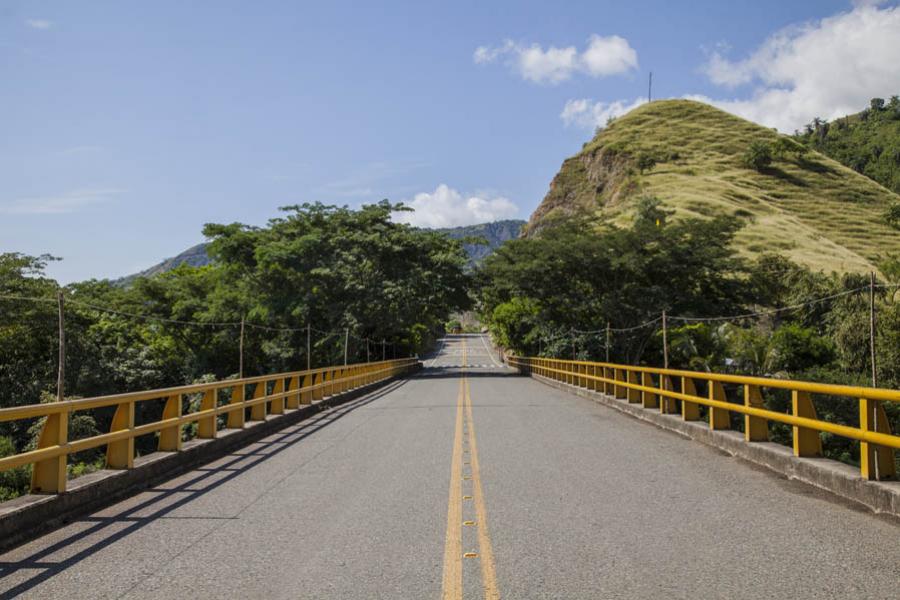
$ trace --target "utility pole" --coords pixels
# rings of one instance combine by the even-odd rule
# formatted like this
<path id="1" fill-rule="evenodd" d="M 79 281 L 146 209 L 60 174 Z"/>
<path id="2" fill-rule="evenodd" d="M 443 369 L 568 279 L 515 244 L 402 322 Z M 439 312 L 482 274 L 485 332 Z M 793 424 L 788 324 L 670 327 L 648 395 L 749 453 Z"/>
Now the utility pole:
<path id="1" fill-rule="evenodd" d="M 244 346 L 245 324 L 245 318 L 243 315 L 241 318 L 240 332 L 239 351 L 239 378 L 242 379 L 244 371 Z"/>
<path id="2" fill-rule="evenodd" d="M 606 363 L 609 363 L 610 359 L 610 354 L 611 332 L 610 321 L 608 321 L 606 331 L 606 340 L 605 349 L 606 359 Z"/>
<path id="3" fill-rule="evenodd" d="M 347 366 L 348 362 L 348 352 L 349 332 L 349 328 L 345 328 L 344 352 L 344 366 Z"/>
<path id="4" fill-rule="evenodd" d="M 663 344 L 664 364 L 664 369 L 668 369 L 668 355 L 667 332 L 667 319 L 666 312 L 664 309 L 662 312 Z"/>
<path id="5" fill-rule="evenodd" d="M 649 74 L 648 93 L 648 103 L 652 101 L 652 70 Z"/>
<path id="6" fill-rule="evenodd" d="M 62 290 L 58 290 L 58 311 L 59 343 L 57 391 L 57 401 L 64 401 L 64 396 L 65 359 L 66 354 L 65 349 L 64 309 L 64 296 Z"/>
<path id="7" fill-rule="evenodd" d="M 575 337 L 574 330 L 571 332 L 572 348 L 573 356 L 572 360 L 574 361 L 577 360 L 577 354 Z"/>
<path id="8" fill-rule="evenodd" d="M 871 371 L 871 377 L 872 387 L 877 387 L 876 340 L 875 290 L 875 273 L 870 271 L 869 301 L 870 315 L 870 349 Z"/>
<path id="9" fill-rule="evenodd" d="M 870 302 L 870 351 L 872 388 L 877 387 L 877 374 L 876 351 L 876 332 L 875 328 L 876 324 L 875 309 L 875 272 L 870 272 L 869 298 Z M 872 403 L 873 431 L 878 432 L 878 421 L 879 407 L 877 401 L 869 401 Z M 880 479 L 878 451 L 876 446 L 874 465 L 875 477 L 876 481 Z"/>
<path id="10" fill-rule="evenodd" d="M 307 329 L 307 371 L 311 370 L 311 327 L 308 322 Z"/>

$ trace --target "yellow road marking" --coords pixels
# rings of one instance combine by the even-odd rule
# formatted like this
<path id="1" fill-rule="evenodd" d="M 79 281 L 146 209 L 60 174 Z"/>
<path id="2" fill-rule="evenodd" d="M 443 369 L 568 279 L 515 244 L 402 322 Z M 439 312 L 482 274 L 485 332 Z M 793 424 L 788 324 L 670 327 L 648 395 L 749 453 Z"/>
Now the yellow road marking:
<path id="1" fill-rule="evenodd" d="M 462 558 L 480 558 L 484 599 L 499 600 L 499 596 L 492 547 L 487 528 L 486 508 L 480 474 L 470 390 L 468 379 L 463 371 L 457 402 L 456 422 L 452 457 L 443 571 L 442 597 L 446 600 L 458 600 L 462 598 Z M 476 526 L 479 552 L 462 552 L 462 526 Z M 462 522 L 462 500 L 474 500 L 476 520 Z M 472 495 L 462 495 L 462 480 L 472 480 Z M 462 455 L 469 454 L 470 475 L 463 476 Z M 463 339 L 463 368 L 467 367 L 467 347 Z M 464 435 L 469 448 L 463 449 Z"/>
<path id="2" fill-rule="evenodd" d="M 478 527 L 477 532 L 481 561 L 482 582 L 485 598 L 489 600 L 498 600 L 500 596 L 496 578 L 496 573 L 491 542 L 488 531 L 485 500 L 481 481 L 476 438 L 470 392 L 468 380 L 464 375 L 466 415 L 470 433 L 469 443 L 471 450 L 471 469 L 473 481 L 473 493 Z"/>
<path id="3" fill-rule="evenodd" d="M 462 545 L 461 534 L 462 508 L 460 498 L 462 494 L 461 476 L 462 446 L 463 440 L 462 436 L 464 397 L 464 383 L 460 379 L 460 388 L 458 393 L 455 432 L 451 465 L 451 471 L 443 570 L 442 597 L 446 600 L 456 600 L 462 598 Z"/>

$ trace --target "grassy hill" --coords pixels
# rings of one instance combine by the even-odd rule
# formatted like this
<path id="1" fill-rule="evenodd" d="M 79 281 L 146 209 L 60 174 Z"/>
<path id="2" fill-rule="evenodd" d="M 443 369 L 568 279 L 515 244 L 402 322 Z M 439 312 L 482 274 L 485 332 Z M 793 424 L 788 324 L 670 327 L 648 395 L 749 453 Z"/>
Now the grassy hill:
<path id="1" fill-rule="evenodd" d="M 810 152 L 802 159 L 792 155 L 778 159 L 760 172 L 745 166 L 741 158 L 754 141 L 773 142 L 783 135 L 702 103 L 685 100 L 664 100 L 646 104 L 615 120 L 585 145 L 580 153 L 566 160 L 525 229 L 530 236 L 556 219 L 575 214 L 600 216 L 622 223 L 628 220 L 638 197 L 654 195 L 679 216 L 709 217 L 723 215 L 746 220 L 747 225 L 739 234 L 735 244 L 747 256 L 775 250 L 815 269 L 845 272 L 871 271 L 886 252 L 900 252 L 900 235 L 885 222 L 884 213 L 900 196 L 820 153 Z"/>
<path id="2" fill-rule="evenodd" d="M 896 193 L 900 193 L 900 98 L 895 96 L 886 102 L 882 99 L 873 99 L 870 107 L 856 114 L 837 119 L 829 123 L 818 119 L 806 126 L 805 130 L 795 136 L 797 140 L 872 179 Z"/>

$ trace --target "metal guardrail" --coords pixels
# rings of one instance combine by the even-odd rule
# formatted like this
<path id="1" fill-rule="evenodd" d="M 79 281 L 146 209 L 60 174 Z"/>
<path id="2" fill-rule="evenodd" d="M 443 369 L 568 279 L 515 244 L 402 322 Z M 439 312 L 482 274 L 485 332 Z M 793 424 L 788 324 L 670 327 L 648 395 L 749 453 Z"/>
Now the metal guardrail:
<path id="1" fill-rule="evenodd" d="M 744 415 L 744 434 L 746 442 L 763 442 L 769 439 L 769 420 L 791 425 L 794 455 L 800 457 L 822 456 L 822 445 L 819 431 L 860 441 L 860 470 L 864 479 L 885 479 L 897 476 L 893 452 L 900 447 L 900 436 L 893 435 L 882 402 L 900 402 L 900 391 L 894 390 L 702 372 L 581 361 L 509 356 L 508 363 L 526 374 L 534 374 L 599 392 L 667 414 L 680 414 L 684 421 L 701 420 L 700 406 L 709 407 L 708 420 L 711 430 L 731 429 L 731 411 Z M 855 427 L 819 420 L 811 394 L 856 398 L 859 404 L 859 426 Z M 791 414 L 765 409 L 762 391 L 765 387 L 791 391 Z M 723 384 L 736 384 L 743 387 L 743 404 L 728 401 Z M 707 397 L 697 395 L 697 381 L 707 382 Z"/>
<path id="2" fill-rule="evenodd" d="M 182 426 L 197 422 L 197 438 L 212 439 L 218 437 L 218 415 L 227 415 L 226 429 L 243 429 L 249 421 L 265 421 L 268 415 L 278 415 L 333 395 L 390 378 L 409 371 L 418 361 L 413 358 L 377 362 L 323 368 L 114 395 L 0 409 L 0 422 L 46 417 L 40 436 L 37 449 L 0 458 L 0 472 L 28 464 L 33 464 L 31 486 L 32 493 L 63 493 L 67 488 L 67 455 L 106 445 L 106 468 L 133 469 L 135 454 L 135 437 L 159 432 L 158 450 L 176 452 L 182 449 Z M 72 412 L 116 406 L 109 433 L 68 442 L 68 422 Z M 136 403 L 140 402 L 165 400 L 161 419 L 135 426 Z M 184 396 L 200 395 L 199 410 L 183 414 Z"/>

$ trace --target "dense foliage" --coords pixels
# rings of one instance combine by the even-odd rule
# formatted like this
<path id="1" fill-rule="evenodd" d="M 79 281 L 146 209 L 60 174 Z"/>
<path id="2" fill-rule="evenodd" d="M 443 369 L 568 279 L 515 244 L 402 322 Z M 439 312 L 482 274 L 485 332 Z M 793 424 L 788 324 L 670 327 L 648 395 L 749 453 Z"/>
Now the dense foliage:
<path id="1" fill-rule="evenodd" d="M 163 387 L 237 375 L 239 366 L 239 321 L 245 317 L 244 376 L 305 368 L 308 323 L 313 327 L 311 365 L 335 364 L 343 360 L 344 329 L 350 330 L 349 360 L 366 361 L 368 337 L 372 360 L 413 353 L 430 344 L 452 313 L 469 307 L 467 258 L 460 241 L 391 221 L 391 213 L 403 207 L 385 202 L 355 210 L 318 204 L 286 207 L 283 216 L 262 227 L 209 224 L 205 229 L 215 263 L 198 268 L 185 265 L 151 278 L 138 278 L 128 288 L 105 281 L 87 281 L 63 288 L 66 304 L 66 396 L 70 398 Z M 50 257 L 34 257 L 0 253 L 0 408 L 54 400 L 57 363 L 57 283 L 42 274 Z M 0 456 L 25 449 L 34 442 L 40 423 L 20 421 L 0 424 Z M 100 411 L 71 421 L 73 440 L 107 428 L 111 415 Z M 21 492 L 28 473 L 21 469 L 0 475 L 0 498 Z M 82 470 L 100 460 L 96 452 L 74 461 L 69 470 Z M 138 448 L 154 448 L 153 438 Z"/>
<path id="2" fill-rule="evenodd" d="M 802 143 L 822 153 L 867 176 L 896 193 L 900 193 L 900 97 L 894 96 L 887 101 L 877 98 L 873 99 L 868 108 L 857 114 L 837 119 L 831 122 L 817 118 L 794 136 Z"/>
<path id="3" fill-rule="evenodd" d="M 750 261 L 737 255 L 730 243 L 741 224 L 732 218 L 669 220 L 657 201 L 643 199 L 633 225 L 623 229 L 604 224 L 571 222 L 544 230 L 539 237 L 512 241 L 486 260 L 480 276 L 480 310 L 495 339 L 515 353 L 603 361 L 607 353 L 605 327 L 611 326 L 609 357 L 614 363 L 663 365 L 660 316 L 665 309 L 668 315 L 668 358 L 671 367 L 867 385 L 870 368 L 867 277 L 816 273 L 773 254 Z M 900 307 L 891 294 L 879 290 L 877 351 L 881 387 L 900 386 Z M 856 401 L 819 403 L 820 417 L 853 424 L 858 418 Z M 826 454 L 850 462 L 858 460 L 858 445 L 839 438 L 827 438 Z M 709 318 L 762 312 L 755 317 L 720 321 L 683 321 L 676 317 Z M 790 399 L 774 392 L 765 399 L 773 409 L 786 411 Z M 789 429 L 773 425 L 773 440 L 790 443 Z M 790 311 L 772 312 L 776 308 L 800 305 L 817 298 L 829 298 Z M 900 424 L 900 411 L 891 406 L 895 431 Z M 734 427 L 741 427 L 743 422 L 735 417 Z"/>

